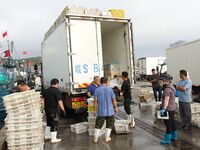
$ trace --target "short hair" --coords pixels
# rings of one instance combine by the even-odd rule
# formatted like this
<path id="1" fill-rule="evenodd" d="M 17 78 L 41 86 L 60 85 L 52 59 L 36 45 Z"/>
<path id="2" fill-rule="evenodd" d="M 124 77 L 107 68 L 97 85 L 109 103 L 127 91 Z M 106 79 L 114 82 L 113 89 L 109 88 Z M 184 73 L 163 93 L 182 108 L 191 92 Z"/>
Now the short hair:
<path id="1" fill-rule="evenodd" d="M 23 80 L 18 80 L 17 82 L 17 86 L 20 86 L 18 85 L 22 86 L 27 85 L 25 81 Z"/>
<path id="2" fill-rule="evenodd" d="M 98 76 L 94 76 L 94 78 L 92 79 L 96 80 L 96 79 L 101 77 Z"/>
<path id="3" fill-rule="evenodd" d="M 156 70 L 154 69 L 151 70 L 152 72 Z"/>
<path id="4" fill-rule="evenodd" d="M 55 78 L 51 80 L 51 85 L 54 85 L 59 84 L 59 80 Z"/>
<path id="5" fill-rule="evenodd" d="M 126 78 L 128 78 L 128 72 L 124 71 L 122 72 L 122 76 L 124 76 Z"/>
<path id="6" fill-rule="evenodd" d="M 185 70 L 180 70 L 180 74 L 186 76 L 187 78 L 187 71 Z"/>
<path id="7" fill-rule="evenodd" d="M 107 83 L 108 82 L 108 78 L 107 77 L 103 77 L 100 79 L 100 83 L 103 84 Z"/>

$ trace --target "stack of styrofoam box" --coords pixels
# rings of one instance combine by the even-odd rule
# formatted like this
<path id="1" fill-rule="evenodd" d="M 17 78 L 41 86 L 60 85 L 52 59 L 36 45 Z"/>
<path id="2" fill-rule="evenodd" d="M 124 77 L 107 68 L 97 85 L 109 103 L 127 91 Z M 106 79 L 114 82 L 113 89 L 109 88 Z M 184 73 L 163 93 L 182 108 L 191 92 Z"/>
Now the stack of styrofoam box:
<path id="1" fill-rule="evenodd" d="M 116 133 L 118 134 L 125 133 L 129 133 L 130 132 L 129 127 L 130 121 L 128 120 L 115 120 L 115 125 L 114 123 Z"/>
<path id="2" fill-rule="evenodd" d="M 101 12 L 99 9 L 95 8 L 85 8 L 85 15 L 99 16 L 100 16 Z"/>
<path id="3" fill-rule="evenodd" d="M 6 136 L 6 140 L 8 145 L 8 149 L 11 150 L 25 149 L 32 150 L 43 150 L 44 140 L 44 133 L 42 117 L 43 117 L 41 110 L 40 93 L 36 92 L 33 90 L 29 91 L 23 92 L 13 94 L 3 97 L 4 101 L 4 105 L 6 109 L 7 115 L 6 120 L 5 118 Z"/>
<path id="4" fill-rule="evenodd" d="M 86 8 L 77 6 L 73 5 L 75 6 L 69 6 L 71 7 L 68 6 L 66 7 L 64 11 L 65 11 L 66 14 L 75 14 L 84 15 L 85 11 L 85 9 Z"/>
<path id="5" fill-rule="evenodd" d="M 74 124 L 70 126 L 71 130 L 71 132 L 76 133 L 74 134 L 79 134 L 84 133 L 88 131 L 89 123 L 87 122 L 82 122 L 80 123 Z"/>
<path id="6" fill-rule="evenodd" d="M 192 124 L 195 126 L 200 127 L 200 103 L 191 103 L 191 107 L 192 119 Z M 180 122 L 181 121 L 180 118 L 179 110 L 179 106 L 177 103 L 177 108 L 175 114 L 175 119 Z"/>
<path id="7" fill-rule="evenodd" d="M 95 127 L 96 121 L 96 112 L 92 111 L 89 111 L 88 109 L 88 119 L 87 117 L 89 125 L 88 131 L 89 135 L 89 136 L 93 136 L 94 134 Z M 92 107 L 93 106 L 94 108 L 94 100 L 95 99 L 91 98 L 87 100 L 88 104 L 88 106 Z M 105 122 L 101 130 L 100 135 L 101 137 L 105 132 Z"/>

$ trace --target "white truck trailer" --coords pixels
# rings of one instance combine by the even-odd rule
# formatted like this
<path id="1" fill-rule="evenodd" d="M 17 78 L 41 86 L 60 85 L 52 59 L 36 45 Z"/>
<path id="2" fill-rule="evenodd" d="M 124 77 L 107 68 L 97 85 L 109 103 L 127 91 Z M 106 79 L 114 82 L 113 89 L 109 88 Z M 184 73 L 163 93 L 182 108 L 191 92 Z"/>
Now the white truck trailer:
<path id="1" fill-rule="evenodd" d="M 143 58 L 139 58 L 138 61 L 138 71 L 140 76 L 144 78 L 148 77 L 148 76 L 152 75 L 152 71 L 150 70 L 155 69 L 159 68 L 157 69 L 160 70 L 161 65 L 165 63 L 166 59 L 165 57 L 141 57 Z M 165 66 L 167 65 L 163 66 L 161 74 L 162 73 L 163 73 L 167 71 L 167 66 Z"/>
<path id="2" fill-rule="evenodd" d="M 173 84 L 176 84 L 180 79 L 179 75 L 179 71 L 182 69 L 184 69 L 189 72 L 189 76 L 191 79 L 193 83 L 193 87 L 195 88 L 193 92 L 199 89 L 200 83 L 200 79 L 199 74 L 200 76 L 200 70 L 199 66 L 200 62 L 200 40 L 196 40 L 194 41 L 185 43 L 175 46 L 171 47 L 166 49 L 166 55 L 167 59 L 168 73 L 173 76 Z"/>
<path id="3" fill-rule="evenodd" d="M 131 82 L 133 83 L 134 75 L 134 58 L 133 47 L 132 24 L 130 19 L 96 15 L 80 14 L 68 14 L 65 9 L 53 25 L 47 32 L 42 43 L 42 63 L 43 81 L 44 87 L 48 87 L 52 78 L 57 78 L 60 82 L 60 90 L 64 96 L 64 100 L 65 106 L 78 111 L 84 107 L 84 102 L 86 99 L 86 87 L 93 81 L 93 77 L 97 75 L 101 77 L 104 76 L 104 66 L 111 64 L 118 65 L 119 73 L 123 71 L 128 71 Z"/>

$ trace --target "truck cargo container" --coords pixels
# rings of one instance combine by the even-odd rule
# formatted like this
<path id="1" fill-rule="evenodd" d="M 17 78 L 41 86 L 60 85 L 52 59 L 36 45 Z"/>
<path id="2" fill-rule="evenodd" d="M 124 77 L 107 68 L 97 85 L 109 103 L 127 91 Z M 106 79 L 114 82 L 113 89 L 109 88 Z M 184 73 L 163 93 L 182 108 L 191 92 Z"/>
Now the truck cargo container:
<path id="1" fill-rule="evenodd" d="M 200 40 L 195 40 L 197 41 L 194 41 L 186 43 L 173 47 L 168 48 L 166 51 L 167 61 L 168 69 L 168 73 L 172 75 L 174 77 L 173 82 L 174 84 L 178 82 L 180 80 L 179 73 L 180 70 L 183 69 L 187 70 L 189 73 L 190 78 L 191 78 L 194 85 L 199 86 L 200 84 L 200 77 L 199 79 L 200 70 L 198 65 L 200 64 L 200 58 L 199 60 L 200 54 L 200 50 L 199 52 L 200 46 Z"/>
<path id="2" fill-rule="evenodd" d="M 84 107 L 84 102 L 86 99 L 86 88 L 92 81 L 94 76 L 104 76 L 104 66 L 113 65 L 117 65 L 118 71 L 112 71 L 117 72 L 128 71 L 131 82 L 133 84 L 134 74 L 134 61 L 132 29 L 132 24 L 130 19 L 124 18 L 119 18 L 108 16 L 104 16 L 76 14 L 68 14 L 65 9 L 53 25 L 47 32 L 42 43 L 42 63 L 43 81 L 44 87 L 48 87 L 52 78 L 58 78 L 60 82 L 60 90 L 64 96 L 64 102 L 66 107 L 79 111 L 78 110 Z"/>
<path id="3" fill-rule="evenodd" d="M 193 86 L 193 91 L 194 93 L 199 92 L 200 83 L 200 79 L 199 77 L 200 71 L 199 67 L 200 61 L 199 56 L 200 58 L 200 40 L 195 40 L 195 41 L 184 43 L 176 46 L 170 47 L 166 49 L 167 63 L 168 69 L 168 73 L 173 76 L 173 84 L 176 84 L 180 79 L 179 75 L 179 71 L 184 68 L 187 72 L 188 71 L 190 79 L 192 80 Z"/>
<path id="4" fill-rule="evenodd" d="M 138 70 L 139 74 L 141 77 L 141 78 L 145 79 L 149 76 L 152 75 L 152 71 L 150 70 L 155 69 L 157 69 L 159 72 L 161 68 L 160 67 L 161 65 L 165 63 L 166 58 L 164 57 L 141 57 L 143 58 L 139 58 L 138 61 Z M 167 66 L 165 65 L 162 69 L 161 73 L 163 73 L 167 71 Z"/>

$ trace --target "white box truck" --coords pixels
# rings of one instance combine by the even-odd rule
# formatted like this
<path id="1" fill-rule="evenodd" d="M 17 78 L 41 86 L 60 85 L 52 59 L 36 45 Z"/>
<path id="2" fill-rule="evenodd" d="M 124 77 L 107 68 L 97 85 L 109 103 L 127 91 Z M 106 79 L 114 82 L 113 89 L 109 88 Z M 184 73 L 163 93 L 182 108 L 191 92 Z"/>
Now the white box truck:
<path id="1" fill-rule="evenodd" d="M 167 48 L 166 51 L 167 63 L 168 69 L 168 73 L 173 76 L 173 84 L 175 84 L 180 80 L 179 73 L 180 70 L 183 69 L 187 71 L 188 71 L 190 77 L 193 83 L 193 86 L 199 88 L 200 84 L 200 76 L 199 78 L 200 72 L 199 66 L 200 62 L 200 40 L 196 40 L 194 41 L 185 43 L 171 47 Z"/>
<path id="2" fill-rule="evenodd" d="M 157 69 L 159 72 L 161 69 L 161 65 L 163 65 L 165 63 L 166 59 L 166 57 L 141 57 L 143 58 L 139 58 L 138 61 L 138 70 L 139 74 L 141 77 L 141 79 L 144 79 L 151 75 L 152 75 L 152 71 L 150 70 L 155 69 Z M 167 67 L 165 64 L 162 69 L 161 73 L 163 73 L 167 71 Z"/>
<path id="3" fill-rule="evenodd" d="M 87 86 L 93 81 L 93 77 L 97 75 L 101 77 L 104 76 L 104 64 L 118 64 L 120 72 L 127 71 L 131 81 L 133 84 L 134 74 L 134 58 L 133 47 L 132 24 L 130 19 L 104 16 L 99 16 L 76 14 L 67 14 L 65 9 L 53 25 L 47 32 L 42 43 L 42 63 L 43 81 L 44 87 L 48 87 L 52 78 L 57 78 L 60 82 L 60 91 L 66 95 L 64 99 L 66 107 L 78 110 L 84 106 L 83 102 L 86 98 L 86 94 Z"/>

